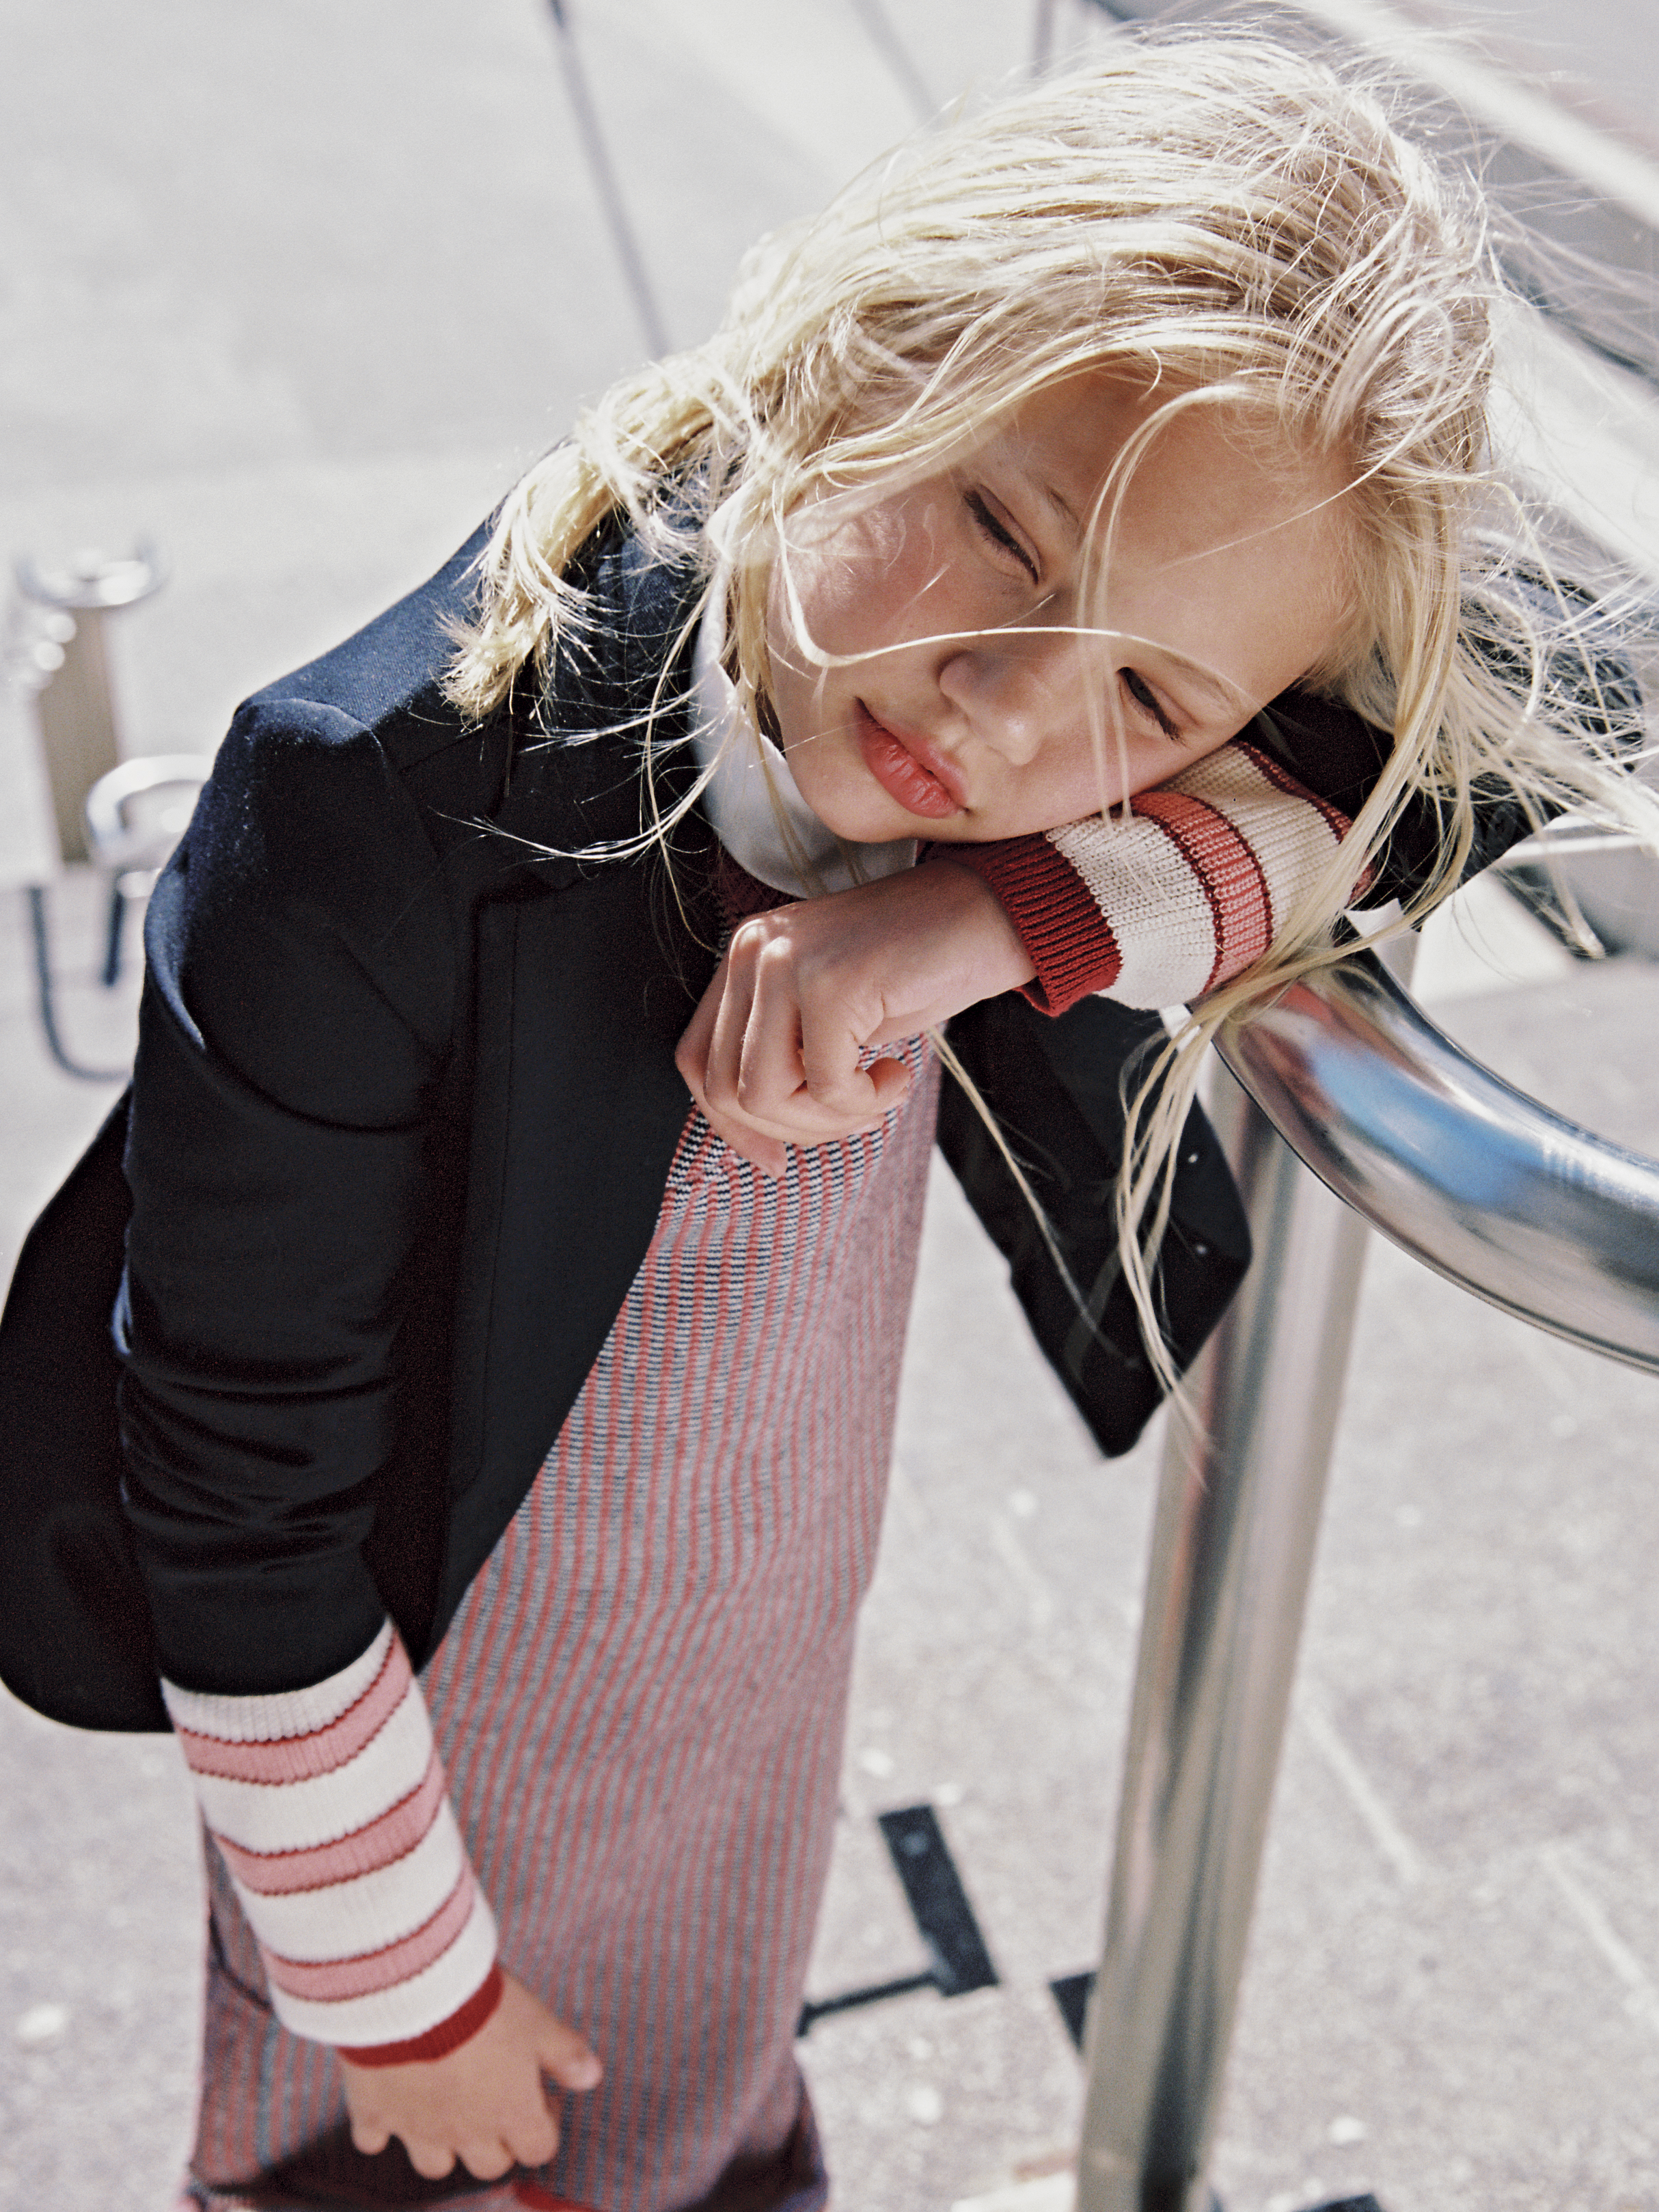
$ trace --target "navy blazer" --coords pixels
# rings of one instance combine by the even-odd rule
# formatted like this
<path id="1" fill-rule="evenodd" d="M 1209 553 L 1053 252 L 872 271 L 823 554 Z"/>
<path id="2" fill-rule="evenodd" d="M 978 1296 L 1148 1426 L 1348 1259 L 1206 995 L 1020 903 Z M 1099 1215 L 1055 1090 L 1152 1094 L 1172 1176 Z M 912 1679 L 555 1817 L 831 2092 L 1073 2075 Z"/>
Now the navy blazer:
<path id="1" fill-rule="evenodd" d="M 202 1691 L 267 1692 L 316 1680 L 357 1656 L 390 1609 L 417 1662 L 429 1650 L 529 1486 L 606 1336 L 647 1245 L 690 1103 L 672 1052 L 715 963 L 707 830 L 695 814 L 678 836 L 672 880 L 660 854 L 599 863 L 563 857 L 641 830 L 644 714 L 669 665 L 651 770 L 668 800 L 689 775 L 683 623 L 697 578 L 658 566 L 615 526 L 582 559 L 599 617 L 581 642 L 561 648 L 544 695 L 520 692 L 481 728 L 465 725 L 440 688 L 479 541 L 350 641 L 240 709 L 186 836 L 150 900 L 140 1041 L 131 1094 L 30 1238 L 9 1303 L 0 1357 L 11 1528 L 0 1619 L 0 1673 L 30 1703 L 83 1725 L 164 1727 L 155 1672 Z M 963 1018 L 956 1042 L 1042 1171 L 1044 1195 L 1079 1280 L 1101 1289 L 1103 1333 L 1083 1328 L 978 1122 L 951 1105 L 941 1132 L 1057 1366 L 1105 1449 L 1126 1449 L 1158 1400 L 1116 1267 L 1108 1196 L 1117 1154 L 1119 1072 L 1157 1022 L 1093 1000 L 1053 1023 L 1015 998 Z M 1195 1118 L 1164 1273 L 1173 1346 L 1189 1358 L 1231 1294 L 1249 1256 L 1242 1216 L 1213 1140 Z M 118 1279 L 118 1460 L 110 1409 L 115 1374 L 104 1320 Z"/>
<path id="2" fill-rule="evenodd" d="M 0 1675 L 38 1709 L 85 1726 L 165 1728 L 156 1671 L 197 1690 L 262 1692 L 314 1682 L 357 1656 L 389 1610 L 419 1664 L 522 1499 L 599 1350 L 647 1246 L 689 1103 L 672 1051 L 714 965 L 707 829 L 694 813 L 678 834 L 672 881 L 660 854 L 599 862 L 567 857 L 639 832 L 647 768 L 670 801 L 687 778 L 684 620 L 698 578 L 652 563 L 623 526 L 610 526 L 580 558 L 597 619 L 558 653 L 544 692 L 522 688 L 481 727 L 464 723 L 441 690 L 480 539 L 349 643 L 251 700 L 238 714 L 188 832 L 150 902 L 141 1037 L 132 1091 L 28 1240 L 0 1328 L 0 1475 L 8 1534 L 0 1589 Z M 1012 995 L 957 1018 L 951 1042 L 1025 1158 L 1094 1322 L 1081 1320 L 994 1144 L 953 1084 L 941 1101 L 939 1140 L 1000 1249 L 1039 1342 L 1105 1451 L 1133 1443 L 1159 1396 L 1117 1261 L 1110 1196 L 1121 1145 L 1121 1078 L 1159 1022 L 1095 999 L 1051 1021 Z M 1224 1162 L 1196 1109 L 1182 1141 L 1158 1284 L 1177 1365 L 1196 1352 L 1248 1264 L 1248 1232 Z M 1281 702 L 1280 742 L 1306 781 L 1352 811 L 1374 778 L 1389 741 L 1334 708 Z M 1407 823 L 1381 894 L 1411 875 L 1434 833 Z M 647 763 L 642 731 L 665 667 L 669 679 Z"/>

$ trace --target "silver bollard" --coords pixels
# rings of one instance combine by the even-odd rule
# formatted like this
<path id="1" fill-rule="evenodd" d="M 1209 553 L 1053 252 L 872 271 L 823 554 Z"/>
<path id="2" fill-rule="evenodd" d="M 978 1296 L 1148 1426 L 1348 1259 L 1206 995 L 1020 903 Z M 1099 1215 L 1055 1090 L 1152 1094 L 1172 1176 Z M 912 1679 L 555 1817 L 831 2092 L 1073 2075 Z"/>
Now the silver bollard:
<path id="1" fill-rule="evenodd" d="M 1201 2212 L 1212 2203 L 1205 2174 L 1219 2101 L 1350 1343 L 1366 1237 L 1366 1224 L 1310 1175 L 1232 1077 L 1220 1069 L 1212 1114 L 1247 1207 L 1256 1257 L 1237 1300 L 1188 1377 L 1196 1423 L 1171 1419 L 1152 1540 L 1103 1961 L 1090 2008 L 1086 2047 L 1089 2079 L 1079 2167 L 1078 2212 Z"/>
<path id="2" fill-rule="evenodd" d="M 95 551 L 79 555 L 64 568 L 43 571 L 25 559 L 17 562 L 17 583 L 22 596 L 56 616 L 52 637 L 62 648 L 62 659 L 33 689 L 62 858 L 67 862 L 89 859 L 82 811 L 88 792 L 117 765 L 120 757 L 118 723 L 104 636 L 104 619 L 110 611 L 137 603 L 160 588 L 165 572 L 152 547 L 141 544 L 129 558 L 112 560 Z"/>

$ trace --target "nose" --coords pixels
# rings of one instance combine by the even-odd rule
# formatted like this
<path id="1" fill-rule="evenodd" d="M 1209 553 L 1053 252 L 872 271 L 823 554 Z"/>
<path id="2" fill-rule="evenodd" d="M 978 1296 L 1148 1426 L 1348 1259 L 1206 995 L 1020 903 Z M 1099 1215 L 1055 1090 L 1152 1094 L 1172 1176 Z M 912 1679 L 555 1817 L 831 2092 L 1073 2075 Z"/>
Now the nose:
<path id="1" fill-rule="evenodd" d="M 975 737 L 1014 766 L 1026 766 L 1060 728 L 1074 723 L 1079 709 L 1075 652 L 1058 649 L 1060 641 L 1018 638 L 1000 634 L 953 652 L 939 670 L 939 688 Z"/>

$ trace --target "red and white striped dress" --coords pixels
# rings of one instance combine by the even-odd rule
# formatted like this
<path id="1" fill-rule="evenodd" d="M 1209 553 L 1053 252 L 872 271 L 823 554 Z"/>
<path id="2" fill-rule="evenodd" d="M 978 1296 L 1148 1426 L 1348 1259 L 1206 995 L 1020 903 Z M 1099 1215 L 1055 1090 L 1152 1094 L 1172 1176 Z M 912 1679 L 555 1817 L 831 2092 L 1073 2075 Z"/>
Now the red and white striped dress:
<path id="1" fill-rule="evenodd" d="M 598 2091 L 566 2100 L 561 2152 L 534 2187 L 418 2182 L 398 2150 L 368 2160 L 350 2148 L 332 2053 L 278 2024 L 254 1934 L 214 1849 L 206 2078 L 189 2203 L 215 2208 L 465 2201 L 503 2208 L 562 2200 L 618 2212 L 722 2205 L 802 2212 L 823 2202 L 824 2182 L 792 2040 L 829 1856 L 856 1613 L 873 1567 L 934 1114 L 936 1069 L 914 1046 L 912 1092 L 875 1133 L 796 1153 L 781 1183 L 762 1178 L 692 1115 L 673 1165 L 653 1241 L 609 1340 L 532 1489 L 475 1583 L 425 1675 L 434 1736 L 479 1887 L 495 1910 L 501 1962 L 589 2039 L 607 2068 Z"/>

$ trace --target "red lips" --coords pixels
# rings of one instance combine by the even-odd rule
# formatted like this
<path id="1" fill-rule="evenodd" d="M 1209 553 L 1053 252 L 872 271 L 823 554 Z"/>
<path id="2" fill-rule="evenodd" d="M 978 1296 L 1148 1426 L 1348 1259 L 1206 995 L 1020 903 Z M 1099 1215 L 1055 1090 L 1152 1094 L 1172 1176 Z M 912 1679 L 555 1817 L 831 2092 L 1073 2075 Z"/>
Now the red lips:
<path id="1" fill-rule="evenodd" d="M 957 787 L 959 778 L 954 767 L 915 737 L 903 742 L 859 702 L 859 745 L 866 767 L 884 789 L 909 812 L 926 818 L 940 819 L 962 811 L 966 797 Z"/>

